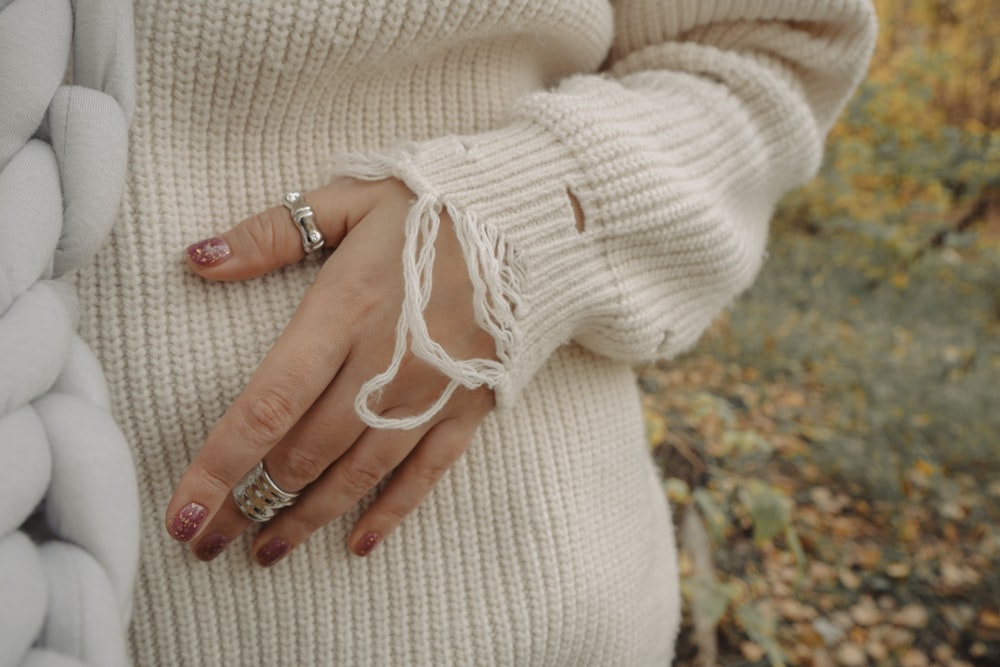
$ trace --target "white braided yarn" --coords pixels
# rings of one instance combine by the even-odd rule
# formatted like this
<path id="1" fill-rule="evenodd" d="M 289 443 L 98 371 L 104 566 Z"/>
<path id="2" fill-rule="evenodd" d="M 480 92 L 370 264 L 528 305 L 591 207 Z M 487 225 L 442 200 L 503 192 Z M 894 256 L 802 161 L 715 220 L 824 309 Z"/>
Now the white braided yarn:
<path id="1" fill-rule="evenodd" d="M 109 235 L 124 183 L 128 126 L 133 110 L 134 67 L 131 8 L 129 0 L 0 0 L 0 601 L 0 665 L 127 665 L 125 634 L 138 558 L 138 503 L 134 472 L 127 444 L 110 415 L 107 388 L 98 362 L 76 333 L 77 297 L 59 278 L 89 261 Z M 71 85 L 64 81 L 72 57 Z"/>

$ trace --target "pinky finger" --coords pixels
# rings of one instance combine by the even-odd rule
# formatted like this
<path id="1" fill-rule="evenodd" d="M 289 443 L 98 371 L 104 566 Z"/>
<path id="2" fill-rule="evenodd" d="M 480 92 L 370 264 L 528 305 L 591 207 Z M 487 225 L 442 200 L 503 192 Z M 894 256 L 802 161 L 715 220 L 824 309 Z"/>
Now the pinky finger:
<path id="1" fill-rule="evenodd" d="M 410 514 L 425 499 L 451 466 L 466 450 L 475 433 L 477 424 L 467 424 L 457 420 L 449 420 L 440 423 L 427 433 L 415 449 L 397 469 L 377 498 L 367 509 L 356 524 L 348 541 L 351 551 L 358 556 L 366 556 Z"/>

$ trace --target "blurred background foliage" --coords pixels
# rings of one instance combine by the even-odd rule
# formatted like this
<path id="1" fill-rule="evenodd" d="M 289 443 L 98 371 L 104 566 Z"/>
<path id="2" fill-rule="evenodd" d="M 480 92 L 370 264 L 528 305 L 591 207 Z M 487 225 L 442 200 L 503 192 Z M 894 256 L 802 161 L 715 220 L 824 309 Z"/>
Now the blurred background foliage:
<path id="1" fill-rule="evenodd" d="M 994 0 L 874 0 L 881 18 L 880 37 L 868 77 L 832 134 L 821 178 L 787 199 L 781 215 L 859 228 L 903 260 L 910 259 L 929 245 L 941 245 L 942 222 L 953 221 L 959 233 L 1000 201 L 1000 4 Z M 1000 240 L 988 235 L 987 242 Z"/>
<path id="2" fill-rule="evenodd" d="M 820 177 L 784 199 L 775 216 L 768 260 L 757 284 L 724 315 L 692 353 L 641 373 L 649 437 L 678 526 L 685 614 L 677 665 L 685 666 L 962 667 L 1000 665 L 1000 286 L 1000 3 L 995 0 L 874 0 L 882 28 L 868 77 L 832 132 Z"/>

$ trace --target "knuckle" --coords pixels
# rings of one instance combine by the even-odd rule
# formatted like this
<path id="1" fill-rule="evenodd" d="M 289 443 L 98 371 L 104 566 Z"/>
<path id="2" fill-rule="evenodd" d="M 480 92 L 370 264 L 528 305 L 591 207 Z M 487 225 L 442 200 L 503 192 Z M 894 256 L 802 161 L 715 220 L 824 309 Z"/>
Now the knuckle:
<path id="1" fill-rule="evenodd" d="M 244 222 L 244 229 L 256 251 L 262 256 L 269 256 L 280 250 L 279 243 L 281 239 L 278 230 L 281 221 L 277 219 L 278 209 L 269 209 L 253 215 Z"/>
<path id="2" fill-rule="evenodd" d="M 386 521 L 390 525 L 396 526 L 403 521 L 413 509 L 398 503 L 390 503 L 378 509 L 382 519 Z"/>
<path id="3" fill-rule="evenodd" d="M 296 447 L 291 449 L 284 455 L 284 459 L 275 467 L 275 473 L 280 479 L 279 484 L 284 483 L 292 490 L 297 490 L 307 485 L 317 479 L 326 466 L 320 452 L 314 449 L 305 447 Z"/>
<path id="4" fill-rule="evenodd" d="M 364 464 L 352 463 L 345 466 L 341 472 L 341 481 L 347 493 L 354 497 L 360 498 L 366 494 L 380 482 L 384 476 L 382 472 L 378 471 L 372 466 Z"/>
<path id="5" fill-rule="evenodd" d="M 276 440 L 290 429 L 295 420 L 293 408 L 290 399 L 279 393 L 272 391 L 268 391 L 260 394 L 249 401 L 243 411 L 243 420 L 249 439 L 256 444 L 270 443 Z"/>
<path id="6" fill-rule="evenodd" d="M 223 496 L 229 493 L 238 480 L 232 474 L 225 471 L 209 467 L 205 467 L 200 470 L 199 481 L 203 486 L 213 493 Z"/>
<path id="7" fill-rule="evenodd" d="M 434 487 L 446 474 L 451 467 L 450 461 L 447 463 L 441 462 L 423 463 L 415 467 L 413 473 L 416 480 L 426 488 Z"/>
<path id="8" fill-rule="evenodd" d="M 340 283 L 339 287 L 344 306 L 344 314 L 350 317 L 351 323 L 354 324 L 371 319 L 373 314 L 386 302 L 383 288 L 377 281 L 362 271 L 353 273 Z"/>

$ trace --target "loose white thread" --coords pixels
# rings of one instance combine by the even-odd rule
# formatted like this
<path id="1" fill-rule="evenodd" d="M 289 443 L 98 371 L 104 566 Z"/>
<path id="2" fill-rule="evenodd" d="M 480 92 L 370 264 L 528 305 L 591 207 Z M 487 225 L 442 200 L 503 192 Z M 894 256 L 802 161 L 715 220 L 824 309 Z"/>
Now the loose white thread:
<path id="1" fill-rule="evenodd" d="M 362 421 L 373 428 L 412 429 L 428 422 L 442 410 L 459 386 L 472 389 L 483 386 L 494 388 L 506 374 L 503 362 L 507 361 L 513 340 L 513 309 L 517 303 L 517 273 L 504 260 L 507 249 L 498 232 L 490 226 L 479 226 L 470 214 L 453 205 L 447 205 L 408 169 L 410 154 L 401 153 L 397 156 L 374 158 L 352 155 L 337 156 L 335 174 L 368 180 L 396 177 L 417 193 L 417 199 L 408 213 L 404 228 L 405 238 L 402 259 L 404 298 L 396 329 L 396 337 L 392 359 L 387 369 L 363 384 L 355 400 L 355 410 Z M 456 360 L 430 336 L 424 314 L 432 293 L 435 243 L 441 222 L 440 211 L 445 208 L 452 220 L 465 257 L 472 286 L 476 323 L 493 336 L 500 361 L 481 358 Z M 397 376 L 408 348 L 413 355 L 431 365 L 450 380 L 436 401 L 423 412 L 412 416 L 389 418 L 377 414 L 373 408 L 382 392 Z"/>

